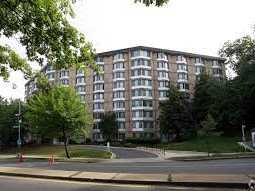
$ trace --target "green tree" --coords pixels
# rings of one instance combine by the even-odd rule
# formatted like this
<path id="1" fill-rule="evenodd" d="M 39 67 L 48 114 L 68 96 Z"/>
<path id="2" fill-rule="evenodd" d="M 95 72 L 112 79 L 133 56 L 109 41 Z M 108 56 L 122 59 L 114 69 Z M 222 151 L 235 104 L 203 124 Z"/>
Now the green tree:
<path id="1" fill-rule="evenodd" d="M 231 86 L 235 91 L 236 103 L 234 101 L 232 102 L 235 106 L 238 102 L 239 123 L 235 123 L 240 127 L 241 123 L 245 123 L 248 128 L 253 128 L 255 124 L 255 120 L 254 117 L 255 113 L 254 109 L 255 105 L 254 101 L 255 97 L 255 79 L 254 75 L 255 69 L 255 41 L 254 37 L 250 36 L 246 36 L 236 40 L 232 42 L 229 41 L 228 40 L 220 51 L 221 55 L 227 59 L 227 63 L 233 68 L 237 75 L 233 80 L 230 80 Z"/>
<path id="2" fill-rule="evenodd" d="M 99 70 L 94 63 L 95 51 L 91 44 L 86 40 L 85 36 L 69 23 L 68 18 L 72 18 L 75 16 L 72 5 L 77 0 L 0 0 L 0 37 L 15 38 L 26 50 L 27 57 L 29 61 L 35 61 L 42 65 L 44 61 L 52 65 L 58 69 L 63 68 L 68 68 L 74 66 L 77 68 L 81 68 L 85 65 L 91 67 L 95 70 Z M 9 77 L 10 69 L 23 71 L 26 77 L 31 76 L 31 68 L 27 61 L 23 59 L 8 46 L 9 45 L 0 44 L 0 75 L 6 79 Z M 168 2 L 168 0 L 135 0 L 135 2 L 139 2 L 144 4 L 147 6 L 153 5 L 158 6 L 162 6 Z"/>
<path id="3" fill-rule="evenodd" d="M 71 0 L 0 0 L 0 17 L 2 18 L 0 21 L 0 37 L 4 36 L 8 38 L 12 37 L 16 38 L 19 42 L 26 50 L 28 60 L 38 62 L 39 64 L 43 64 L 44 60 L 49 64 L 53 65 L 57 68 L 68 68 L 72 66 L 79 68 L 85 64 L 94 68 L 95 70 L 94 59 L 94 50 L 91 44 L 85 40 L 85 36 L 69 23 L 67 17 L 74 17 Z M 9 67 L 15 70 L 22 70 L 27 74 L 31 74 L 31 69 L 26 61 L 22 59 L 12 50 L 7 45 L 0 44 L 0 57 L 1 71 L 0 75 L 8 79 Z"/>
<path id="4" fill-rule="evenodd" d="M 183 139 L 184 135 L 192 130 L 193 122 L 189 105 L 189 103 L 182 95 L 175 86 L 171 85 L 170 86 L 169 91 L 168 100 L 160 102 L 160 126 L 161 132 L 163 135 L 167 135 L 168 140 L 169 142 L 170 134 L 175 135 L 175 140 L 179 141 L 179 140 Z"/>
<path id="5" fill-rule="evenodd" d="M 210 108 L 212 102 L 210 93 L 209 92 L 210 82 L 209 84 L 210 79 L 209 75 L 206 73 L 202 73 L 200 76 L 199 80 L 196 81 L 194 97 L 193 102 L 193 106 L 192 106 L 196 124 L 200 124 L 200 122 L 204 120 Z"/>
<path id="6" fill-rule="evenodd" d="M 205 142 L 207 149 L 208 157 L 210 154 L 210 145 L 208 141 L 208 137 L 215 135 L 219 135 L 219 133 L 217 132 L 215 132 L 217 123 L 211 115 L 212 114 L 208 113 L 205 120 L 201 122 L 201 127 L 203 128 L 199 129 L 198 134 L 201 138 L 205 140 Z"/>
<path id="7" fill-rule="evenodd" d="M 106 112 L 108 113 L 105 113 L 102 119 L 99 123 L 99 128 L 101 132 L 106 140 L 106 141 L 110 141 L 116 139 L 118 132 L 116 117 L 115 113 L 111 112 Z"/>
<path id="8" fill-rule="evenodd" d="M 240 74 L 241 66 L 241 65 L 246 64 L 247 64 L 252 61 L 255 61 L 255 40 L 253 37 L 249 36 L 245 36 L 245 37 L 240 38 L 232 42 L 230 41 L 225 42 L 223 47 L 222 48 L 219 52 L 222 57 L 226 58 L 226 63 L 230 65 L 233 70 L 238 74 Z"/>
<path id="9" fill-rule="evenodd" d="M 13 127 L 18 125 L 18 119 L 16 115 L 18 112 L 19 104 L 19 100 L 11 100 L 9 101 L 1 97 L 0 98 L 0 147 L 11 146 L 16 145 L 16 142 L 18 138 L 18 129 Z M 24 125 L 24 121 L 22 119 L 21 130 L 22 140 L 24 140 L 24 136 L 26 133 L 26 129 Z M 21 112 L 23 113 L 25 109 L 25 105 L 21 102 Z"/>
<path id="10" fill-rule="evenodd" d="M 47 94 L 40 92 L 32 97 L 28 102 L 28 106 L 26 114 L 26 118 L 30 121 L 30 124 L 34 131 L 41 135 L 45 137 L 54 138 L 59 137 L 63 137 L 66 155 L 67 158 L 70 158 L 67 146 L 69 137 L 80 135 L 83 136 L 86 131 L 92 124 L 92 117 L 87 108 L 86 104 L 82 104 L 78 96 L 74 90 L 70 87 L 54 86 Z"/>

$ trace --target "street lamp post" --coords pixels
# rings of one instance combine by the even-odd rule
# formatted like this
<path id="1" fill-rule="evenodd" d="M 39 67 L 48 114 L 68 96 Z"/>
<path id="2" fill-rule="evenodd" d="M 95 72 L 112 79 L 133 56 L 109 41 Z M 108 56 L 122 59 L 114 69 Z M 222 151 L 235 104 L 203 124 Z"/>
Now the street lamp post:
<path id="1" fill-rule="evenodd" d="M 22 123 L 21 118 L 21 102 L 19 98 L 19 103 L 18 114 L 16 114 L 16 115 L 18 119 L 18 138 L 17 143 L 19 150 L 21 147 L 21 121 Z M 16 89 L 17 87 L 17 86 L 14 82 L 12 85 L 12 89 Z"/>

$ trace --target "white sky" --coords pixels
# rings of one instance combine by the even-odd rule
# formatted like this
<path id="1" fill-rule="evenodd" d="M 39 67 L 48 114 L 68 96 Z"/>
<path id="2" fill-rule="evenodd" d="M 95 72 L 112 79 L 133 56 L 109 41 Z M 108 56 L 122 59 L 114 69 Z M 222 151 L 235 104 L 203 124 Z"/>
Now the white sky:
<path id="1" fill-rule="evenodd" d="M 87 40 L 91 41 L 98 52 L 123 48 L 140 45 L 184 51 L 217 56 L 218 51 L 226 40 L 233 40 L 248 34 L 252 34 L 255 23 L 255 0 L 171 0 L 167 6 L 161 8 L 153 7 L 148 8 L 142 5 L 133 3 L 134 0 L 79 0 L 75 6 L 76 18 L 71 22 L 82 32 L 86 35 Z M 23 79 L 23 75 L 19 72 L 12 72 L 9 84 L 5 82 L 0 78 L 0 95 L 6 97 L 19 98 L 23 99 L 24 95 L 24 85 L 26 81 Z M 3 44 L 7 43 L 18 51 L 21 55 L 25 56 L 25 51 L 18 43 L 13 40 L 2 39 L 0 43 Z M 12 90 L 11 83 L 15 83 L 19 86 L 16 90 Z"/>

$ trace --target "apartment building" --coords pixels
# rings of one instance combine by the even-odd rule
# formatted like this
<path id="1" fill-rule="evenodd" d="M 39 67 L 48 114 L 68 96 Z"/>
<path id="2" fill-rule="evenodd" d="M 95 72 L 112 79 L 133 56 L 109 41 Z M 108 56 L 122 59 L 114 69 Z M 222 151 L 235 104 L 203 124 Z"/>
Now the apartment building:
<path id="1" fill-rule="evenodd" d="M 118 126 L 118 135 L 119 139 L 132 138 L 147 139 L 151 139 L 159 137 L 159 102 L 167 98 L 169 83 L 175 84 L 180 91 L 185 93 L 187 96 L 192 97 L 196 80 L 201 72 L 206 71 L 214 77 L 220 80 L 225 78 L 225 70 L 224 59 L 217 57 L 196 54 L 141 46 L 105 52 L 97 54 L 96 63 L 101 69 L 100 75 L 92 71 L 85 75 L 82 70 L 70 69 L 56 70 L 51 66 L 47 66 L 41 70 L 48 76 L 50 82 L 74 87 L 80 96 L 82 102 L 86 101 L 94 117 L 94 125 L 92 135 L 93 140 L 98 141 L 104 140 L 97 125 L 105 112 L 113 112 L 116 114 Z M 33 79 L 25 84 L 25 94 L 27 100 L 36 89 L 36 79 Z"/>

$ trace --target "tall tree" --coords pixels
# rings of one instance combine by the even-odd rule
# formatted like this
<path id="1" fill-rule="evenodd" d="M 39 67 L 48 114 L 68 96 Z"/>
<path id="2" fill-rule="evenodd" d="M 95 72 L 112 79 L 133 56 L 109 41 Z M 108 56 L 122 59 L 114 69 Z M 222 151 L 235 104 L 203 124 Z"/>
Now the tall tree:
<path id="1" fill-rule="evenodd" d="M 15 38 L 26 50 L 27 57 L 29 61 L 35 61 L 42 65 L 44 61 L 52 65 L 58 69 L 63 68 L 68 68 L 75 65 L 78 69 L 84 67 L 84 63 L 87 67 L 91 67 L 95 70 L 99 70 L 94 63 L 95 51 L 90 43 L 86 40 L 85 36 L 69 23 L 68 18 L 72 18 L 75 16 L 72 5 L 77 0 L 0 0 L 0 37 Z M 9 77 L 10 69 L 23 71 L 25 73 L 25 77 L 29 77 L 31 74 L 31 68 L 25 59 L 23 59 L 13 50 L 8 45 L 0 44 L 0 75 L 6 79 Z M 169 0 L 133 0 L 136 2 L 140 2 L 148 6 L 152 5 L 159 6 L 166 4 Z"/>
<path id="2" fill-rule="evenodd" d="M 104 137 L 107 141 L 110 141 L 116 139 L 118 132 L 117 123 L 115 113 L 111 112 L 106 112 L 108 113 L 105 113 L 102 119 L 99 124 L 99 128 Z"/>
<path id="3" fill-rule="evenodd" d="M 169 91 L 168 100 L 160 102 L 160 126 L 161 132 L 163 135 L 167 135 L 168 140 L 168 142 L 171 134 L 175 136 L 175 140 L 181 140 L 185 134 L 186 133 L 192 129 L 192 118 L 191 113 L 189 109 L 189 104 L 175 86 L 171 85 L 170 86 Z"/>
<path id="4" fill-rule="evenodd" d="M 8 146 L 15 145 L 18 138 L 18 129 L 13 127 L 18 126 L 18 119 L 16 115 L 17 113 L 18 115 L 19 101 L 17 100 L 9 100 L 11 101 L 6 100 L 1 97 L 0 98 L 0 147 Z M 22 133 L 21 132 L 22 137 L 22 141 L 24 139 L 24 135 L 25 131 L 23 124 L 24 124 L 23 122 L 21 127 Z M 24 105 L 25 104 L 21 103 L 21 110 L 22 114 L 24 110 Z"/>
<path id="5" fill-rule="evenodd" d="M 239 127 L 241 123 L 246 123 L 247 127 L 250 128 L 254 127 L 255 123 L 254 114 L 255 116 L 254 110 L 255 104 L 254 106 L 255 92 L 254 88 L 255 84 L 255 79 L 254 75 L 255 69 L 255 41 L 254 37 L 250 36 L 246 36 L 236 40 L 232 42 L 226 42 L 222 49 L 220 51 L 221 55 L 227 59 L 227 63 L 233 68 L 237 75 L 232 81 L 233 86 L 237 92 L 235 96 L 239 98 L 238 99 L 240 115 Z"/>
<path id="6" fill-rule="evenodd" d="M 215 135 L 219 135 L 221 133 L 215 132 L 217 123 L 214 119 L 210 113 L 208 113 L 205 119 L 201 123 L 201 127 L 203 128 L 199 129 L 198 134 L 201 138 L 205 139 L 205 143 L 207 148 L 208 157 L 210 154 L 210 148 L 208 140 L 208 137 Z"/>
<path id="7" fill-rule="evenodd" d="M 197 126 L 204 120 L 210 108 L 212 102 L 210 93 L 209 92 L 210 82 L 210 78 L 208 74 L 204 72 L 204 73 L 201 74 L 199 79 L 200 80 L 196 81 L 194 97 L 193 102 L 193 110 L 194 116 Z"/>
<path id="8" fill-rule="evenodd" d="M 57 68 L 67 68 L 73 66 L 80 68 L 84 63 L 88 66 L 95 68 L 94 61 L 94 50 L 91 44 L 85 40 L 85 36 L 69 23 L 67 17 L 74 17 L 71 0 L 0 0 L 0 17 L 2 18 L 0 21 L 0 37 L 4 36 L 8 38 L 15 37 L 26 50 L 28 60 L 32 61 L 36 61 L 40 64 L 42 64 L 44 60 L 49 64 L 53 65 Z M 1 76 L 8 77 L 9 71 L 9 67 L 13 69 L 20 69 L 29 74 L 31 69 L 25 60 L 19 58 L 16 53 L 7 46 L 0 43 L 0 52 Z"/>
<path id="9" fill-rule="evenodd" d="M 53 138 L 60 137 L 64 137 L 64 143 L 66 155 L 67 158 L 70 158 L 67 146 L 68 140 L 71 136 L 79 134 L 82 136 L 85 131 L 91 126 L 92 122 L 92 117 L 87 108 L 86 104 L 82 104 L 79 98 L 74 89 L 67 87 L 56 86 L 49 90 L 47 94 L 40 92 L 32 97 L 28 102 L 28 106 L 26 114 L 26 118 L 31 122 L 31 127 L 40 134 L 46 137 Z"/>

